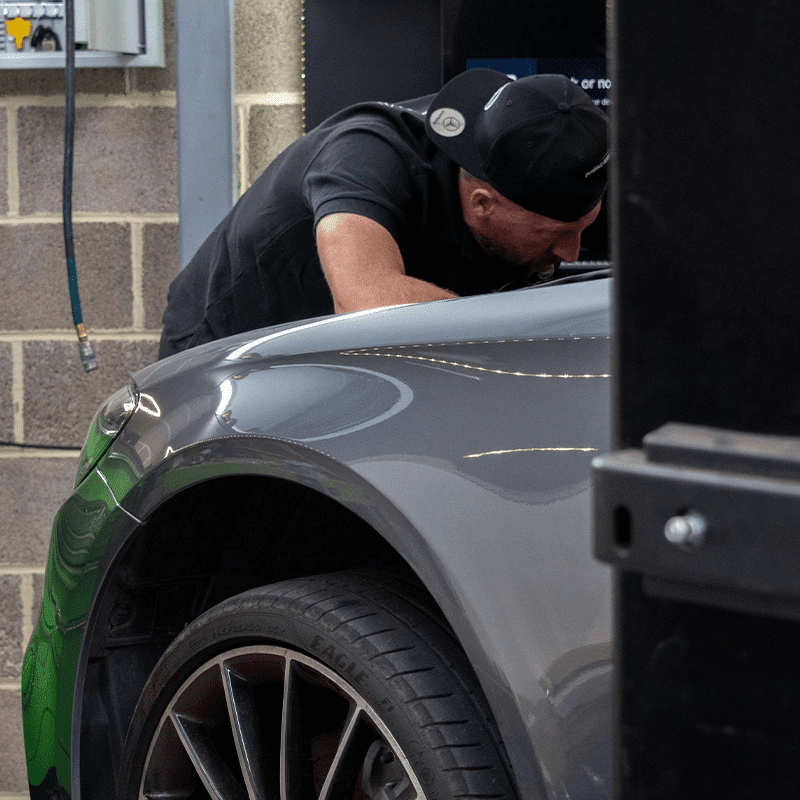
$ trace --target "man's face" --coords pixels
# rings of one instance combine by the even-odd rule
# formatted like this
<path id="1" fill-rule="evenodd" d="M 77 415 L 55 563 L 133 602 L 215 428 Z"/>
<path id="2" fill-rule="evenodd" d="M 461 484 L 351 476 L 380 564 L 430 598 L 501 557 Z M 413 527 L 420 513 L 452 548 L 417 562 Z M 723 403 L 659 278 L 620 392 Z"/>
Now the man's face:
<path id="1" fill-rule="evenodd" d="M 479 207 L 476 213 L 468 214 L 465 208 L 465 220 L 478 244 L 496 261 L 518 277 L 527 277 L 540 272 L 545 272 L 562 261 L 571 262 L 578 258 L 582 231 L 596 219 L 600 209 L 600 202 L 587 214 L 575 222 L 563 222 L 526 210 L 495 192 L 491 209 Z"/>

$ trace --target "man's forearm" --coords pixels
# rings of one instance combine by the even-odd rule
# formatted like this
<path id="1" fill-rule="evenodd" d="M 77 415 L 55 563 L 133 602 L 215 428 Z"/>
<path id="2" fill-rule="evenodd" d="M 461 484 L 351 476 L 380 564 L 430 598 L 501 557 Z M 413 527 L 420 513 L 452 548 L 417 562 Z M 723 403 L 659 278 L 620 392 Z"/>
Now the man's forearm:
<path id="1" fill-rule="evenodd" d="M 379 286 L 368 285 L 358 288 L 353 287 L 343 296 L 334 298 L 335 312 L 342 313 L 376 307 L 424 302 L 457 297 L 454 293 L 422 280 L 405 275 L 397 275 Z"/>
<path id="2" fill-rule="evenodd" d="M 371 219 L 352 214 L 333 214 L 322 219 L 317 226 L 317 243 L 321 264 L 333 296 L 335 311 L 339 313 L 379 307 L 452 298 L 458 295 L 423 280 L 407 276 L 399 248 L 387 230 Z"/>

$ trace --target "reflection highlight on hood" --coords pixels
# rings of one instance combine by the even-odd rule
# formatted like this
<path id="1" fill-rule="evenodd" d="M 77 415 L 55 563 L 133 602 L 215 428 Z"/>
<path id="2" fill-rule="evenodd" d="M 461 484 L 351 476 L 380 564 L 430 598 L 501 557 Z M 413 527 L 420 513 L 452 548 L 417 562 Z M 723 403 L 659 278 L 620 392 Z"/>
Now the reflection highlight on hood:
<path id="1" fill-rule="evenodd" d="M 388 309 L 396 308 L 396 305 L 392 305 L 352 312 L 344 316 L 339 315 L 317 319 L 304 324 L 298 324 L 292 323 L 276 331 L 249 342 L 233 351 L 226 356 L 226 360 L 235 360 L 259 357 L 255 350 L 270 342 L 285 336 L 294 336 L 305 331 L 323 326 L 340 324 L 342 319 L 351 319 L 367 315 L 371 315 L 384 312 Z"/>
<path id="2" fill-rule="evenodd" d="M 404 410 L 413 400 L 414 392 L 408 385 L 394 377 L 366 368 L 321 364 L 280 364 L 234 376 L 219 384 L 220 398 L 216 413 L 220 423 L 237 432 L 267 435 L 302 442 L 313 442 L 353 433 L 380 423 Z"/>
<path id="3" fill-rule="evenodd" d="M 418 350 L 423 347 L 436 347 L 434 344 L 376 348 L 368 348 L 343 351 L 340 355 L 347 356 L 364 356 L 400 359 L 412 362 L 421 362 L 433 365 L 459 368 L 464 370 L 490 374 L 515 377 L 568 379 L 573 378 L 587 379 L 592 378 L 610 378 L 610 373 L 586 373 L 582 374 L 568 373 L 533 372 L 514 371 L 488 367 L 440 358 L 411 354 L 407 350 Z M 461 345 L 518 343 L 531 340 L 499 340 L 490 342 L 466 342 L 448 343 L 449 348 Z M 584 338 L 593 340 L 606 337 L 558 337 L 556 341 L 577 341 Z M 548 339 L 536 341 L 553 341 Z"/>
<path id="4" fill-rule="evenodd" d="M 530 447 L 526 448 L 520 448 L 496 450 L 489 451 L 464 455 L 463 458 L 478 458 L 486 456 L 538 452 L 598 452 L 598 448 L 592 447 Z"/>
<path id="5" fill-rule="evenodd" d="M 154 417 L 161 417 L 161 410 L 159 404 L 152 395 L 144 393 L 139 393 L 139 401 L 138 410 Z"/>
<path id="6" fill-rule="evenodd" d="M 225 380 L 220 385 L 220 400 L 215 413 L 219 417 L 224 417 L 229 411 L 230 402 L 233 396 L 234 388 L 234 381 L 240 379 L 245 376 L 235 376 Z M 223 420 L 227 423 L 229 420 Z"/>

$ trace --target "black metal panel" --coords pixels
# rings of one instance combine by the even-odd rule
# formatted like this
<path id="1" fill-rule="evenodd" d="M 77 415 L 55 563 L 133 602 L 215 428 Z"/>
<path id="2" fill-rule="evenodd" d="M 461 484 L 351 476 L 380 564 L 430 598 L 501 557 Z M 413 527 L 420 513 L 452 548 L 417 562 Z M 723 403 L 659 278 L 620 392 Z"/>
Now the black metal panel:
<path id="1" fill-rule="evenodd" d="M 800 64 L 800 8 L 795 0 L 748 1 L 617 0 L 614 5 L 612 70 L 615 162 L 612 225 L 616 267 L 616 440 L 621 448 L 639 448 L 646 434 L 671 421 L 728 430 L 675 438 L 658 434 L 638 453 L 619 453 L 597 463 L 595 535 L 598 555 L 617 566 L 616 796 L 625 800 L 784 797 L 797 795 L 800 748 L 800 669 L 796 555 L 800 410 L 795 388 L 800 385 L 798 231 L 800 224 L 800 99 L 790 83 Z M 687 547 L 673 535 L 697 515 L 709 521 L 703 547 Z M 783 434 L 781 442 L 760 441 L 754 434 Z"/>
<path id="2" fill-rule="evenodd" d="M 800 620 L 800 537 L 797 530 L 800 517 L 800 438 L 754 435 L 673 423 L 646 436 L 644 450 L 629 450 L 603 456 L 594 460 L 595 553 L 601 560 L 645 577 L 645 587 L 651 594 Z"/>
<path id="3" fill-rule="evenodd" d="M 392 102 L 436 92 L 441 86 L 440 8 L 438 0 L 305 0 L 305 84 L 306 128 L 310 129 L 338 110 L 357 102 L 378 100 Z"/>
<path id="4" fill-rule="evenodd" d="M 662 600 L 647 591 L 639 575 L 621 571 L 618 592 L 616 660 L 624 666 L 619 675 L 616 694 L 617 715 L 614 796 L 623 800 L 753 800 L 757 798 L 796 798 L 800 757 L 800 685 L 796 655 L 800 650 L 800 626 L 795 622 L 761 617 L 689 603 Z"/>
<path id="5" fill-rule="evenodd" d="M 622 800 L 705 800 L 718 797 L 727 800 L 796 796 L 800 755 L 800 584 L 797 579 L 800 564 L 800 439 L 670 424 L 645 437 L 643 449 L 617 452 L 594 460 L 595 552 L 600 559 L 616 566 L 615 663 L 614 796 Z"/>
<path id="6" fill-rule="evenodd" d="M 469 59 L 515 59 L 530 58 L 589 59 L 606 58 L 606 8 L 603 0 L 508 0 L 488 4 L 483 0 L 442 0 L 444 79 L 448 80 L 466 68 Z"/>
<path id="7" fill-rule="evenodd" d="M 622 447 L 638 446 L 644 434 L 671 420 L 763 433 L 800 434 L 800 408 L 795 389 L 800 383 L 800 360 L 795 356 L 800 338 L 798 243 L 800 220 L 800 99 L 792 84 L 800 63 L 800 6 L 793 0 L 756 3 L 734 0 L 698 3 L 687 0 L 619 0 L 615 5 L 614 106 L 617 120 L 614 147 L 616 168 L 614 253 L 618 270 L 617 293 L 621 313 L 618 326 L 619 438 Z"/>

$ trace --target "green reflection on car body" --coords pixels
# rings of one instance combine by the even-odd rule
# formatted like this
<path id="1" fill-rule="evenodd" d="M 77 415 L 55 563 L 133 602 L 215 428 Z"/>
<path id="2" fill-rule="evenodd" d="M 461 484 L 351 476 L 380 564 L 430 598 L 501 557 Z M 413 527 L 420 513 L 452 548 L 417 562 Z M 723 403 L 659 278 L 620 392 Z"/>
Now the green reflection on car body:
<path id="1" fill-rule="evenodd" d="M 75 676 L 86 624 L 100 577 L 99 563 L 109 544 L 97 534 L 114 528 L 102 525 L 114 511 L 121 514 L 108 487 L 98 472 L 94 469 L 59 510 L 55 521 L 46 570 L 44 593 L 40 617 L 25 655 L 22 676 L 22 700 L 29 783 L 39 786 L 54 767 L 58 783 L 69 791 L 70 783 L 71 721 Z"/>

